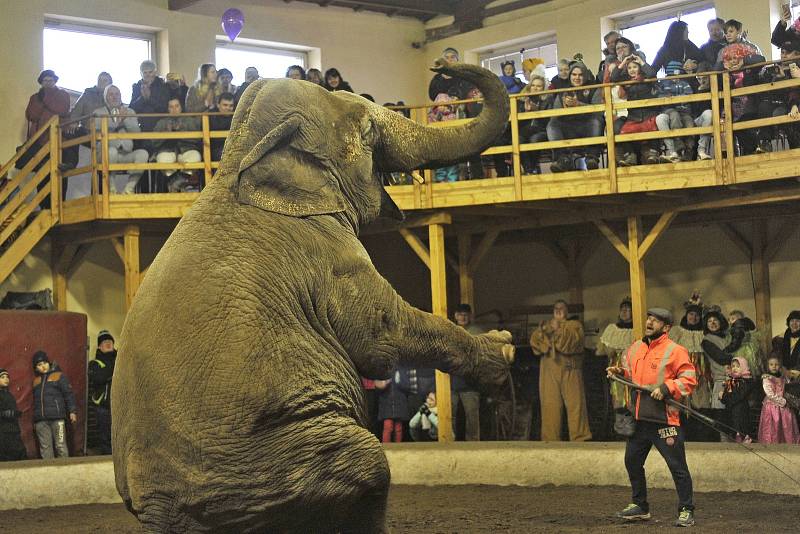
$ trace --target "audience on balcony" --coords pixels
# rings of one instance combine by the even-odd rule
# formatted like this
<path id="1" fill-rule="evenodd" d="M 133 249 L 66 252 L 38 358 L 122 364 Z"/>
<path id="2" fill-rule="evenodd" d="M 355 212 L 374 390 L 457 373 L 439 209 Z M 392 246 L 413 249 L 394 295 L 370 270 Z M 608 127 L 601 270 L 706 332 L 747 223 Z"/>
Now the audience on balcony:
<path id="1" fill-rule="evenodd" d="M 319 69 L 311 68 L 306 71 L 306 80 L 317 85 L 324 86 L 324 81 L 322 73 Z"/>
<path id="2" fill-rule="evenodd" d="M 227 92 L 232 94 L 236 94 L 237 86 L 232 83 L 233 75 L 230 70 L 226 68 L 222 68 L 217 72 L 217 76 L 220 94 Z"/>
<path id="3" fill-rule="evenodd" d="M 340 91 L 354 92 L 349 83 L 343 79 L 341 74 L 337 68 L 330 68 L 325 72 L 324 79 L 324 87 L 331 92 Z"/>
<path id="4" fill-rule="evenodd" d="M 110 74 L 106 72 L 102 72 L 98 75 L 96 85 L 85 89 L 73 106 L 70 115 L 70 119 L 74 121 L 93 115 L 95 110 L 104 106 L 105 102 L 104 92 L 105 88 L 112 84 L 113 80 Z M 86 121 L 71 123 L 67 129 L 67 133 L 76 133 L 80 127 L 85 130 L 89 126 Z"/>
<path id="5" fill-rule="evenodd" d="M 285 77 L 290 79 L 301 80 L 306 80 L 306 72 L 301 66 L 297 65 L 293 65 L 289 67 L 288 66 Z"/>
<path id="6" fill-rule="evenodd" d="M 93 114 L 98 117 L 108 116 L 108 133 L 136 133 L 141 131 L 135 112 L 123 104 L 120 89 L 113 84 L 105 87 L 104 92 L 104 105 L 94 110 Z M 125 163 L 142 164 L 147 162 L 149 157 L 148 151 L 142 148 L 136 148 L 133 139 L 108 139 L 108 159 L 110 164 Z M 128 176 L 128 180 L 121 193 L 131 194 L 136 192 L 136 188 L 144 171 L 140 169 L 125 171 Z M 110 190 L 113 194 L 117 192 L 113 177 L 117 173 L 111 173 Z M 103 152 L 101 145 L 98 141 L 97 151 L 99 160 L 101 160 Z M 97 131 L 101 131 L 102 125 L 101 121 L 97 120 L 94 125 Z"/>
<path id="7" fill-rule="evenodd" d="M 709 36 L 709 40 L 700 47 L 700 51 L 702 55 L 701 71 L 706 71 L 711 70 L 716 63 L 720 52 L 727 44 L 724 26 L 726 22 L 722 19 L 718 17 L 707 22 L 707 28 Z"/>
<path id="8" fill-rule="evenodd" d="M 223 91 L 220 83 L 218 83 L 218 73 L 214 64 L 208 63 L 201 65 L 198 72 L 198 80 L 189 88 L 186 98 L 184 108 L 187 113 L 192 113 L 210 111 L 215 107 L 217 98 Z"/>
<path id="9" fill-rule="evenodd" d="M 675 21 L 669 26 L 663 45 L 657 53 L 652 63 L 652 68 L 656 73 L 664 69 L 667 73 L 674 72 L 676 64 L 680 68 L 689 60 L 693 60 L 699 63 L 703 58 L 701 51 L 689 38 L 689 34 L 688 25 L 682 21 Z"/>
<path id="10" fill-rule="evenodd" d="M 176 72 L 171 72 L 166 74 L 166 83 L 168 87 L 170 99 L 175 98 L 179 99 L 181 102 L 185 102 L 188 91 L 188 87 L 185 81 L 185 77 L 181 74 Z"/>
<path id="11" fill-rule="evenodd" d="M 144 60 L 140 66 L 141 80 L 133 84 L 130 107 L 138 114 L 166 113 L 168 109 L 168 102 L 170 98 L 170 91 L 168 86 L 157 74 L 157 65 L 152 60 Z M 159 117 L 139 117 L 139 123 L 142 131 L 148 132 L 153 131 Z"/>
<path id="12" fill-rule="evenodd" d="M 238 104 L 238 103 L 244 92 L 247 87 L 253 82 L 261 78 L 256 67 L 247 67 L 245 70 L 245 81 L 239 86 L 234 94 L 234 104 Z"/>
<path id="13" fill-rule="evenodd" d="M 235 98 L 233 94 L 226 92 L 220 95 L 218 99 L 215 111 L 223 113 L 228 113 L 228 115 L 214 115 L 209 118 L 209 126 L 211 131 L 226 131 L 230 129 L 232 118 L 232 114 L 235 108 Z M 211 155 L 212 161 L 220 161 L 223 151 L 225 138 L 211 138 Z"/>

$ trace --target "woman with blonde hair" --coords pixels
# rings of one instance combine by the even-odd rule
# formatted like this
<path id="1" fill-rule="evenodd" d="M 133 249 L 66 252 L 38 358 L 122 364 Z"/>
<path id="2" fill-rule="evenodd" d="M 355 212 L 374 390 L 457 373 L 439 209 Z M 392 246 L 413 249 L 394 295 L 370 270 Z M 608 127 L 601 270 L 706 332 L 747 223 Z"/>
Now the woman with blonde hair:
<path id="1" fill-rule="evenodd" d="M 218 75 L 217 70 L 214 64 L 207 63 L 200 66 L 199 71 L 198 80 L 190 87 L 186 97 L 185 107 L 185 112 L 190 113 L 202 112 L 214 110 L 216 106 L 216 99 L 222 91 L 222 88 L 218 82 Z"/>

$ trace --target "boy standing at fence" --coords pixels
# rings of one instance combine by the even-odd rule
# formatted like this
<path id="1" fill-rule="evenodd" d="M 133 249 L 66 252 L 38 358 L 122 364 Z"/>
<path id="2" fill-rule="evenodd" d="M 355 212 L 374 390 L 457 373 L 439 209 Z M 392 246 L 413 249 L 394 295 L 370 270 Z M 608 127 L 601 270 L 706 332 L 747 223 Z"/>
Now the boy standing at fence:
<path id="1" fill-rule="evenodd" d="M 77 413 L 75 397 L 68 379 L 60 370 L 50 364 L 47 354 L 43 351 L 37 351 L 33 357 L 32 362 L 36 376 L 33 383 L 34 411 L 34 426 L 40 450 L 40 454 L 43 459 L 50 459 L 54 457 L 54 449 L 58 457 L 69 457 L 67 444 L 65 418 L 69 418 L 73 424 L 77 422 Z"/>
<path id="2" fill-rule="evenodd" d="M 0 461 L 14 461 L 27 459 L 27 453 L 21 439 L 18 419 L 21 413 L 17 408 L 16 400 L 9 390 L 10 380 L 9 374 L 6 369 L 0 368 Z"/>

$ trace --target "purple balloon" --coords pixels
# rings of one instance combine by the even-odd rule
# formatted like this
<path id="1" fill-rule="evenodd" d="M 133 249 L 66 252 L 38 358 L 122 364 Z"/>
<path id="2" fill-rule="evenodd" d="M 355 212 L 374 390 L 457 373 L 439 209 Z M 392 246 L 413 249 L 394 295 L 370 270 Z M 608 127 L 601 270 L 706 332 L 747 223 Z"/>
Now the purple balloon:
<path id="1" fill-rule="evenodd" d="M 226 10 L 222 16 L 221 21 L 222 27 L 229 38 L 233 42 L 243 29 L 244 23 L 244 14 L 239 9 L 231 8 Z"/>

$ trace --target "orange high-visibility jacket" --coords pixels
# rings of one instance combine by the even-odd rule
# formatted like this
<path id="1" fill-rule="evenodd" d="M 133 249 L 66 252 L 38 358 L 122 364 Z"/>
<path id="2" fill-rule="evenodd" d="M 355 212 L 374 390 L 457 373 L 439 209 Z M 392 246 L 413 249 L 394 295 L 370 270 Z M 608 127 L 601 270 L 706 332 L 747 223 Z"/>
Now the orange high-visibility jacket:
<path id="1" fill-rule="evenodd" d="M 664 333 L 648 345 L 644 340 L 635 341 L 629 348 L 623 361 L 623 366 L 625 370 L 625 377 L 640 385 L 653 389 L 661 386 L 666 398 L 667 393 L 677 400 L 690 395 L 697 384 L 696 371 L 690 360 L 686 349 L 669 339 L 668 334 Z M 679 409 L 666 404 L 666 411 L 668 424 L 674 426 L 680 426 Z M 638 419 L 639 407 L 639 400 L 637 396 L 636 405 L 632 409 L 635 418 Z"/>

